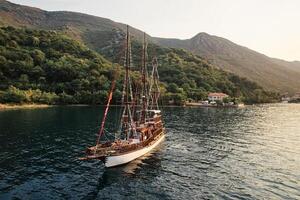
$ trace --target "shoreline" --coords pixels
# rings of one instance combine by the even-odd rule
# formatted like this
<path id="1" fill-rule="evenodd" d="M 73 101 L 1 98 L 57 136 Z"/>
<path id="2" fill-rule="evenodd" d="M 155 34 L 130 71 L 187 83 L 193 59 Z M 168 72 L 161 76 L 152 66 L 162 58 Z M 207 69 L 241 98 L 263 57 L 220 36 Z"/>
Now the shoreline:
<path id="1" fill-rule="evenodd" d="M 3 110 L 7 110 L 22 109 L 30 109 L 41 108 L 45 108 L 52 107 L 52 105 L 42 104 L 0 104 L 0 111 Z"/>
<path id="2" fill-rule="evenodd" d="M 27 109 L 32 109 L 45 108 L 61 106 L 72 107 L 82 107 L 97 106 L 101 106 L 103 107 L 107 105 L 93 104 L 68 104 L 60 105 L 54 104 L 56 105 L 42 104 L 10 104 L 0 103 L 0 111 L 8 110 Z M 240 107 L 235 105 L 233 106 L 214 106 L 200 105 L 202 106 L 196 105 L 163 105 L 159 107 L 173 107 L 192 108 L 243 108 L 248 106 L 250 105 L 245 105 Z M 112 104 L 111 107 L 118 107 L 122 105 L 120 105 Z M 300 104 L 298 103 L 288 103 L 291 104 Z M 255 105 L 261 105 L 259 104 L 252 104 Z"/>
<path id="3" fill-rule="evenodd" d="M 209 104 L 193 103 L 188 103 L 183 106 L 185 107 L 197 107 L 212 108 L 244 108 L 246 105 L 244 103 L 229 105 L 215 105 Z"/>

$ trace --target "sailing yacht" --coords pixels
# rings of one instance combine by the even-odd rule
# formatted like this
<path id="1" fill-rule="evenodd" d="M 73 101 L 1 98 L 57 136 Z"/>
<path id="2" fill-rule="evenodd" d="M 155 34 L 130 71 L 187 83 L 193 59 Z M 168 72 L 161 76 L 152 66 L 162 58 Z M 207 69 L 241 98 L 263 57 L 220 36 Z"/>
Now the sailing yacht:
<path id="1" fill-rule="evenodd" d="M 105 122 L 112 98 L 115 85 L 115 81 L 113 81 L 104 113 L 100 129 L 95 146 L 89 147 L 87 148 L 85 157 L 80 160 L 98 159 L 102 161 L 106 167 L 112 167 L 125 164 L 149 152 L 159 144 L 162 142 L 165 137 L 165 131 L 162 120 L 162 114 L 158 104 L 160 94 L 159 85 L 158 65 L 157 58 L 152 59 L 152 70 L 149 77 L 147 70 L 147 51 L 146 36 L 144 32 L 144 39 L 142 53 L 142 62 L 140 70 L 141 78 L 141 84 L 133 90 L 134 85 L 132 83 L 130 72 L 132 69 L 131 47 L 129 31 L 129 27 L 127 25 L 126 43 L 125 60 L 124 64 L 125 72 L 121 103 L 122 109 L 119 127 L 115 134 L 114 140 L 112 141 L 101 142 L 100 140 L 104 133 Z"/>

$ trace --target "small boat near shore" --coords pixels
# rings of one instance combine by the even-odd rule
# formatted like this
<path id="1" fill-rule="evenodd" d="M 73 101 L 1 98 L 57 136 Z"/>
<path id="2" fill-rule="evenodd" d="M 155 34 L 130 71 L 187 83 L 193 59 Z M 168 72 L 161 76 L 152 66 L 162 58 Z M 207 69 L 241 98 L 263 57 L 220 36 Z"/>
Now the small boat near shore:
<path id="1" fill-rule="evenodd" d="M 129 27 L 127 26 L 125 61 L 125 72 L 121 104 L 122 108 L 121 112 L 119 128 L 114 135 L 114 140 L 103 142 L 99 141 L 104 134 L 106 117 L 109 109 L 112 96 L 115 86 L 115 81 L 113 81 L 109 95 L 106 107 L 104 112 L 100 130 L 98 134 L 95 146 L 89 147 L 87 148 L 85 157 L 80 158 L 80 160 L 86 160 L 97 159 L 102 161 L 106 167 L 112 167 L 125 164 L 135 159 L 140 157 L 149 152 L 162 142 L 165 137 L 165 131 L 162 119 L 162 114 L 158 105 L 158 101 L 160 94 L 159 86 L 158 63 L 156 58 L 154 57 L 151 64 L 152 66 L 152 70 L 150 75 L 148 78 L 148 72 L 146 35 L 144 33 L 144 39 L 142 57 L 142 65 L 140 69 L 141 83 L 139 86 L 133 85 L 130 75 L 131 65 L 131 48 L 129 31 Z"/>

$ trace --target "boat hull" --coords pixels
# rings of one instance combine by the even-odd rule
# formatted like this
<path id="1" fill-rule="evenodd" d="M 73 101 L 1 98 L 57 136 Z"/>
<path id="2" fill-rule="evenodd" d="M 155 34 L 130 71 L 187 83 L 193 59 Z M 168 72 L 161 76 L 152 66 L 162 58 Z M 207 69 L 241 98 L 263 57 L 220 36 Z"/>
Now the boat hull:
<path id="1" fill-rule="evenodd" d="M 156 142 L 151 145 L 135 151 L 121 155 L 115 156 L 107 156 L 105 159 L 105 167 L 114 167 L 116 166 L 125 164 L 140 157 L 149 152 L 158 145 L 162 142 L 165 137 L 165 134 L 163 134 Z"/>

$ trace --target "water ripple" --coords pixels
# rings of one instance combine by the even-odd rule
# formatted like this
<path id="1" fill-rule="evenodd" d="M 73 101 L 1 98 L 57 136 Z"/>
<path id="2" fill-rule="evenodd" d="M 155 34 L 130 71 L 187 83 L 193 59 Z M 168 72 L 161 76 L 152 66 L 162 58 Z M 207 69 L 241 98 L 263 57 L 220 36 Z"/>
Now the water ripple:
<path id="1" fill-rule="evenodd" d="M 0 113 L 0 199 L 130 199 L 134 198 L 143 199 L 294 199 L 300 199 L 300 105 L 294 104 L 269 104 L 271 105 L 251 106 L 241 109 L 181 108 L 164 108 L 164 118 L 167 131 L 167 137 L 163 144 L 156 151 L 122 167 L 105 169 L 101 163 L 96 161 L 86 162 L 75 160 L 81 156 L 86 146 L 94 144 L 95 134 L 98 129 L 102 108 L 96 107 L 57 107 L 45 109 L 4 111 Z M 112 108 L 112 113 L 108 118 L 109 130 L 113 130 L 116 114 L 118 108 Z"/>

